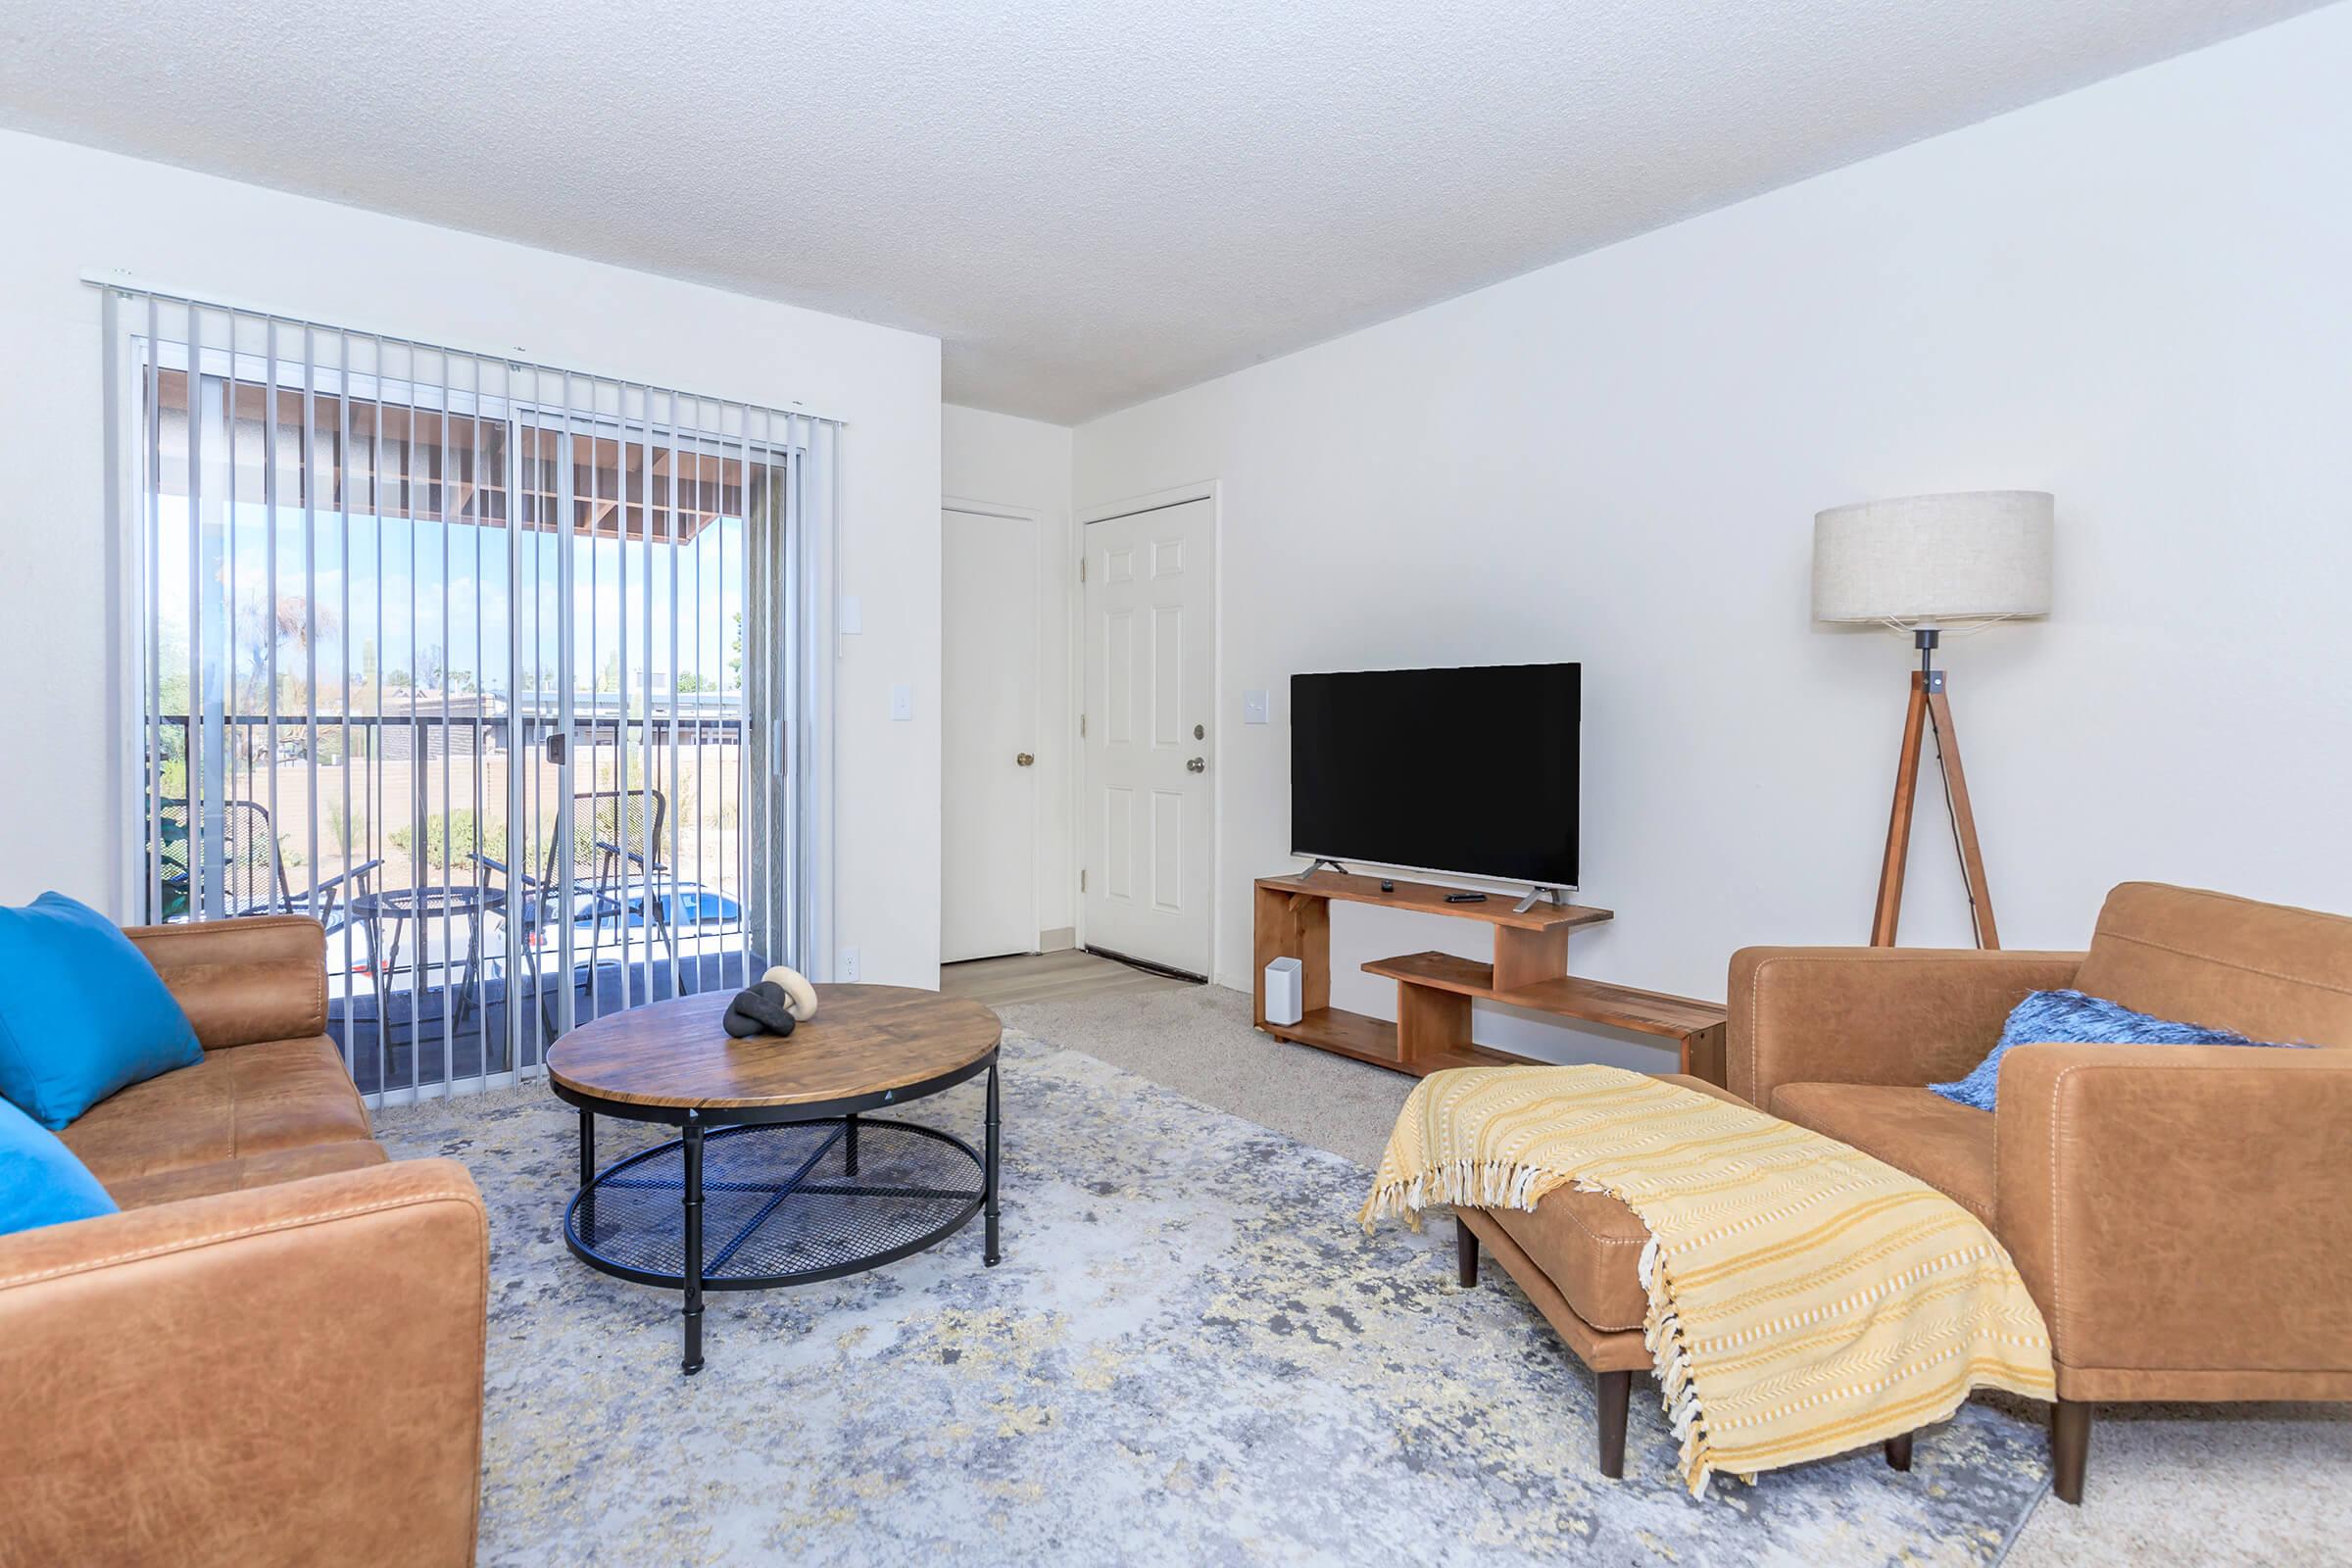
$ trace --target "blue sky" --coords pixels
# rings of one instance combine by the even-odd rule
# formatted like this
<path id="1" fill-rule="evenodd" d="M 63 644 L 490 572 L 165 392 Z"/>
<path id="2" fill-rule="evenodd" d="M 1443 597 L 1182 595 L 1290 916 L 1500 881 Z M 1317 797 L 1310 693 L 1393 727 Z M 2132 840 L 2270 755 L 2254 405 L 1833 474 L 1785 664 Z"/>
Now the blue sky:
<path id="1" fill-rule="evenodd" d="M 338 691 L 347 650 L 355 681 L 362 677 L 371 646 L 378 670 L 415 672 L 417 650 L 445 649 L 448 670 L 471 672 L 485 690 L 508 691 L 509 632 L 507 534 L 469 524 L 353 515 L 349 520 L 350 616 L 342 615 L 346 583 L 343 519 L 339 514 L 319 515 L 312 583 L 321 621 L 317 653 L 321 694 Z M 658 691 L 670 685 L 671 563 L 678 564 L 679 669 L 722 685 L 744 595 L 743 521 L 729 516 L 682 546 L 573 537 L 574 686 L 587 691 L 628 628 L 629 688 L 634 691 L 649 656 Z M 251 669 L 254 617 L 269 599 L 269 510 L 257 503 L 233 509 L 234 597 L 240 622 L 235 659 L 240 675 Z M 190 542 L 186 499 L 167 497 L 161 500 L 158 557 L 164 641 L 182 651 L 188 646 Z M 567 542 L 555 534 L 525 531 L 519 538 L 524 580 L 541 585 L 535 601 L 522 608 L 523 633 L 545 668 L 558 664 L 558 553 Z M 299 599 L 306 591 L 305 518 L 300 509 L 280 506 L 276 533 L 277 596 Z M 297 671 L 303 654 L 291 643 L 280 647 L 281 672 Z M 620 592 L 625 569 L 628 601 L 624 614 Z M 650 568 L 652 606 L 645 603 Z"/>

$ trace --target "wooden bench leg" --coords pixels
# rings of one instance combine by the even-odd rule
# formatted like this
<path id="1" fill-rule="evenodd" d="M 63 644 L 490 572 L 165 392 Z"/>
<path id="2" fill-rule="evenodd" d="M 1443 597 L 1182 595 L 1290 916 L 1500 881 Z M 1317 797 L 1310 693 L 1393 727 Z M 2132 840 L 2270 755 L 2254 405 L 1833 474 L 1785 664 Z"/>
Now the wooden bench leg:
<path id="1" fill-rule="evenodd" d="M 2053 1490 L 2061 1501 L 2077 1505 L 2082 1503 L 2091 1422 L 2091 1407 L 2085 1402 L 2060 1399 L 2052 1402 L 2051 1419 L 2051 1449 L 2054 1473 Z"/>
<path id="2" fill-rule="evenodd" d="M 1633 1370 L 1598 1372 L 1596 1376 L 1598 1456 L 1600 1473 L 1608 1479 L 1622 1479 L 1623 1472 Z M 1478 1236 L 1457 1212 L 1454 1218 L 1458 1283 L 1464 1288 L 1476 1287 L 1481 1250 Z"/>
<path id="3" fill-rule="evenodd" d="M 1913 1434 L 1908 1433 L 1885 1441 L 1884 1448 L 1886 1460 L 1888 1466 L 1896 1471 L 1907 1472 L 1912 1468 L 1913 1443 Z"/>
<path id="4" fill-rule="evenodd" d="M 1623 1474 L 1628 1413 L 1633 1373 L 1629 1370 L 1597 1373 L 1599 1468 L 1603 1477 L 1619 1480 Z"/>

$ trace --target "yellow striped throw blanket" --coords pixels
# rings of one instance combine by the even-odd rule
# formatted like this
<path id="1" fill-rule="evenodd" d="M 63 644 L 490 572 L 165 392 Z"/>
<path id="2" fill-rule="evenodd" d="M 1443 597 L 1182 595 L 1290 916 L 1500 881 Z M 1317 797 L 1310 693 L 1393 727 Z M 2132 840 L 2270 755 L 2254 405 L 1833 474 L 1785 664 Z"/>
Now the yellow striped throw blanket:
<path id="1" fill-rule="evenodd" d="M 1617 1197 L 1650 1231 L 1641 1258 L 1646 1340 L 1692 1494 L 1718 1469 L 1744 1476 L 1856 1448 L 1950 1416 L 1975 1387 L 1989 1385 L 2046 1400 L 2055 1391 L 2045 1323 L 2001 1245 L 1979 1220 L 1945 1195 L 1857 1151 L 1751 1108 L 1632 1072 L 1603 1066 L 1452 1068 L 1429 1075 L 1410 1095 L 1383 1157 L 1362 1222 L 1398 1214 L 1418 1229 L 1420 1210 L 1438 1203 L 1533 1209 L 1545 1194 L 1568 1184 Z"/>

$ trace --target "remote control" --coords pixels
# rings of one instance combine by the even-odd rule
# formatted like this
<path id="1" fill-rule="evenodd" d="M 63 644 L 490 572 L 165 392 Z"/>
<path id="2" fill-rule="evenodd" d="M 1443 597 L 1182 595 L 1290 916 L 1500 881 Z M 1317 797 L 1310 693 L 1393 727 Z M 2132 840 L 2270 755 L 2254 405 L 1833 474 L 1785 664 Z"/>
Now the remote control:
<path id="1" fill-rule="evenodd" d="M 1446 895 L 1445 902 L 1451 904 L 1464 904 L 1478 902 L 1486 902 L 1488 896 L 1483 893 L 1453 893 Z"/>

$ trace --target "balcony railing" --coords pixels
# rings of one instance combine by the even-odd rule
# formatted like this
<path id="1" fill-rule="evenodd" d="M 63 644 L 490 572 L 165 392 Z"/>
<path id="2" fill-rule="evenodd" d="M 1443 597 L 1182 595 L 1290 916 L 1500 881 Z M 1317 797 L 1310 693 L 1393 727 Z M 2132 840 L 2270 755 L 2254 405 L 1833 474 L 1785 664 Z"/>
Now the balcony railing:
<path id="1" fill-rule="evenodd" d="M 568 725 L 552 712 L 509 712 L 497 699 L 421 694 L 414 711 L 319 715 L 315 722 L 239 713 L 193 720 L 209 730 L 199 754 L 220 758 L 213 777 L 188 792 L 189 717 L 174 714 L 150 731 L 149 918 L 162 921 L 307 911 L 328 924 L 329 1029 L 363 1094 L 399 1098 L 533 1072 L 562 1028 L 650 1000 L 743 984 L 766 965 L 744 919 L 746 872 L 741 797 L 746 727 L 737 704 L 700 693 L 709 710 L 649 718 L 625 713 L 613 694 L 577 694 Z M 568 766 L 547 761 L 549 737 L 567 736 Z M 553 854 L 568 811 L 571 854 Z M 562 902 L 567 862 L 573 902 Z M 611 819 L 590 820 L 593 799 Z"/>

